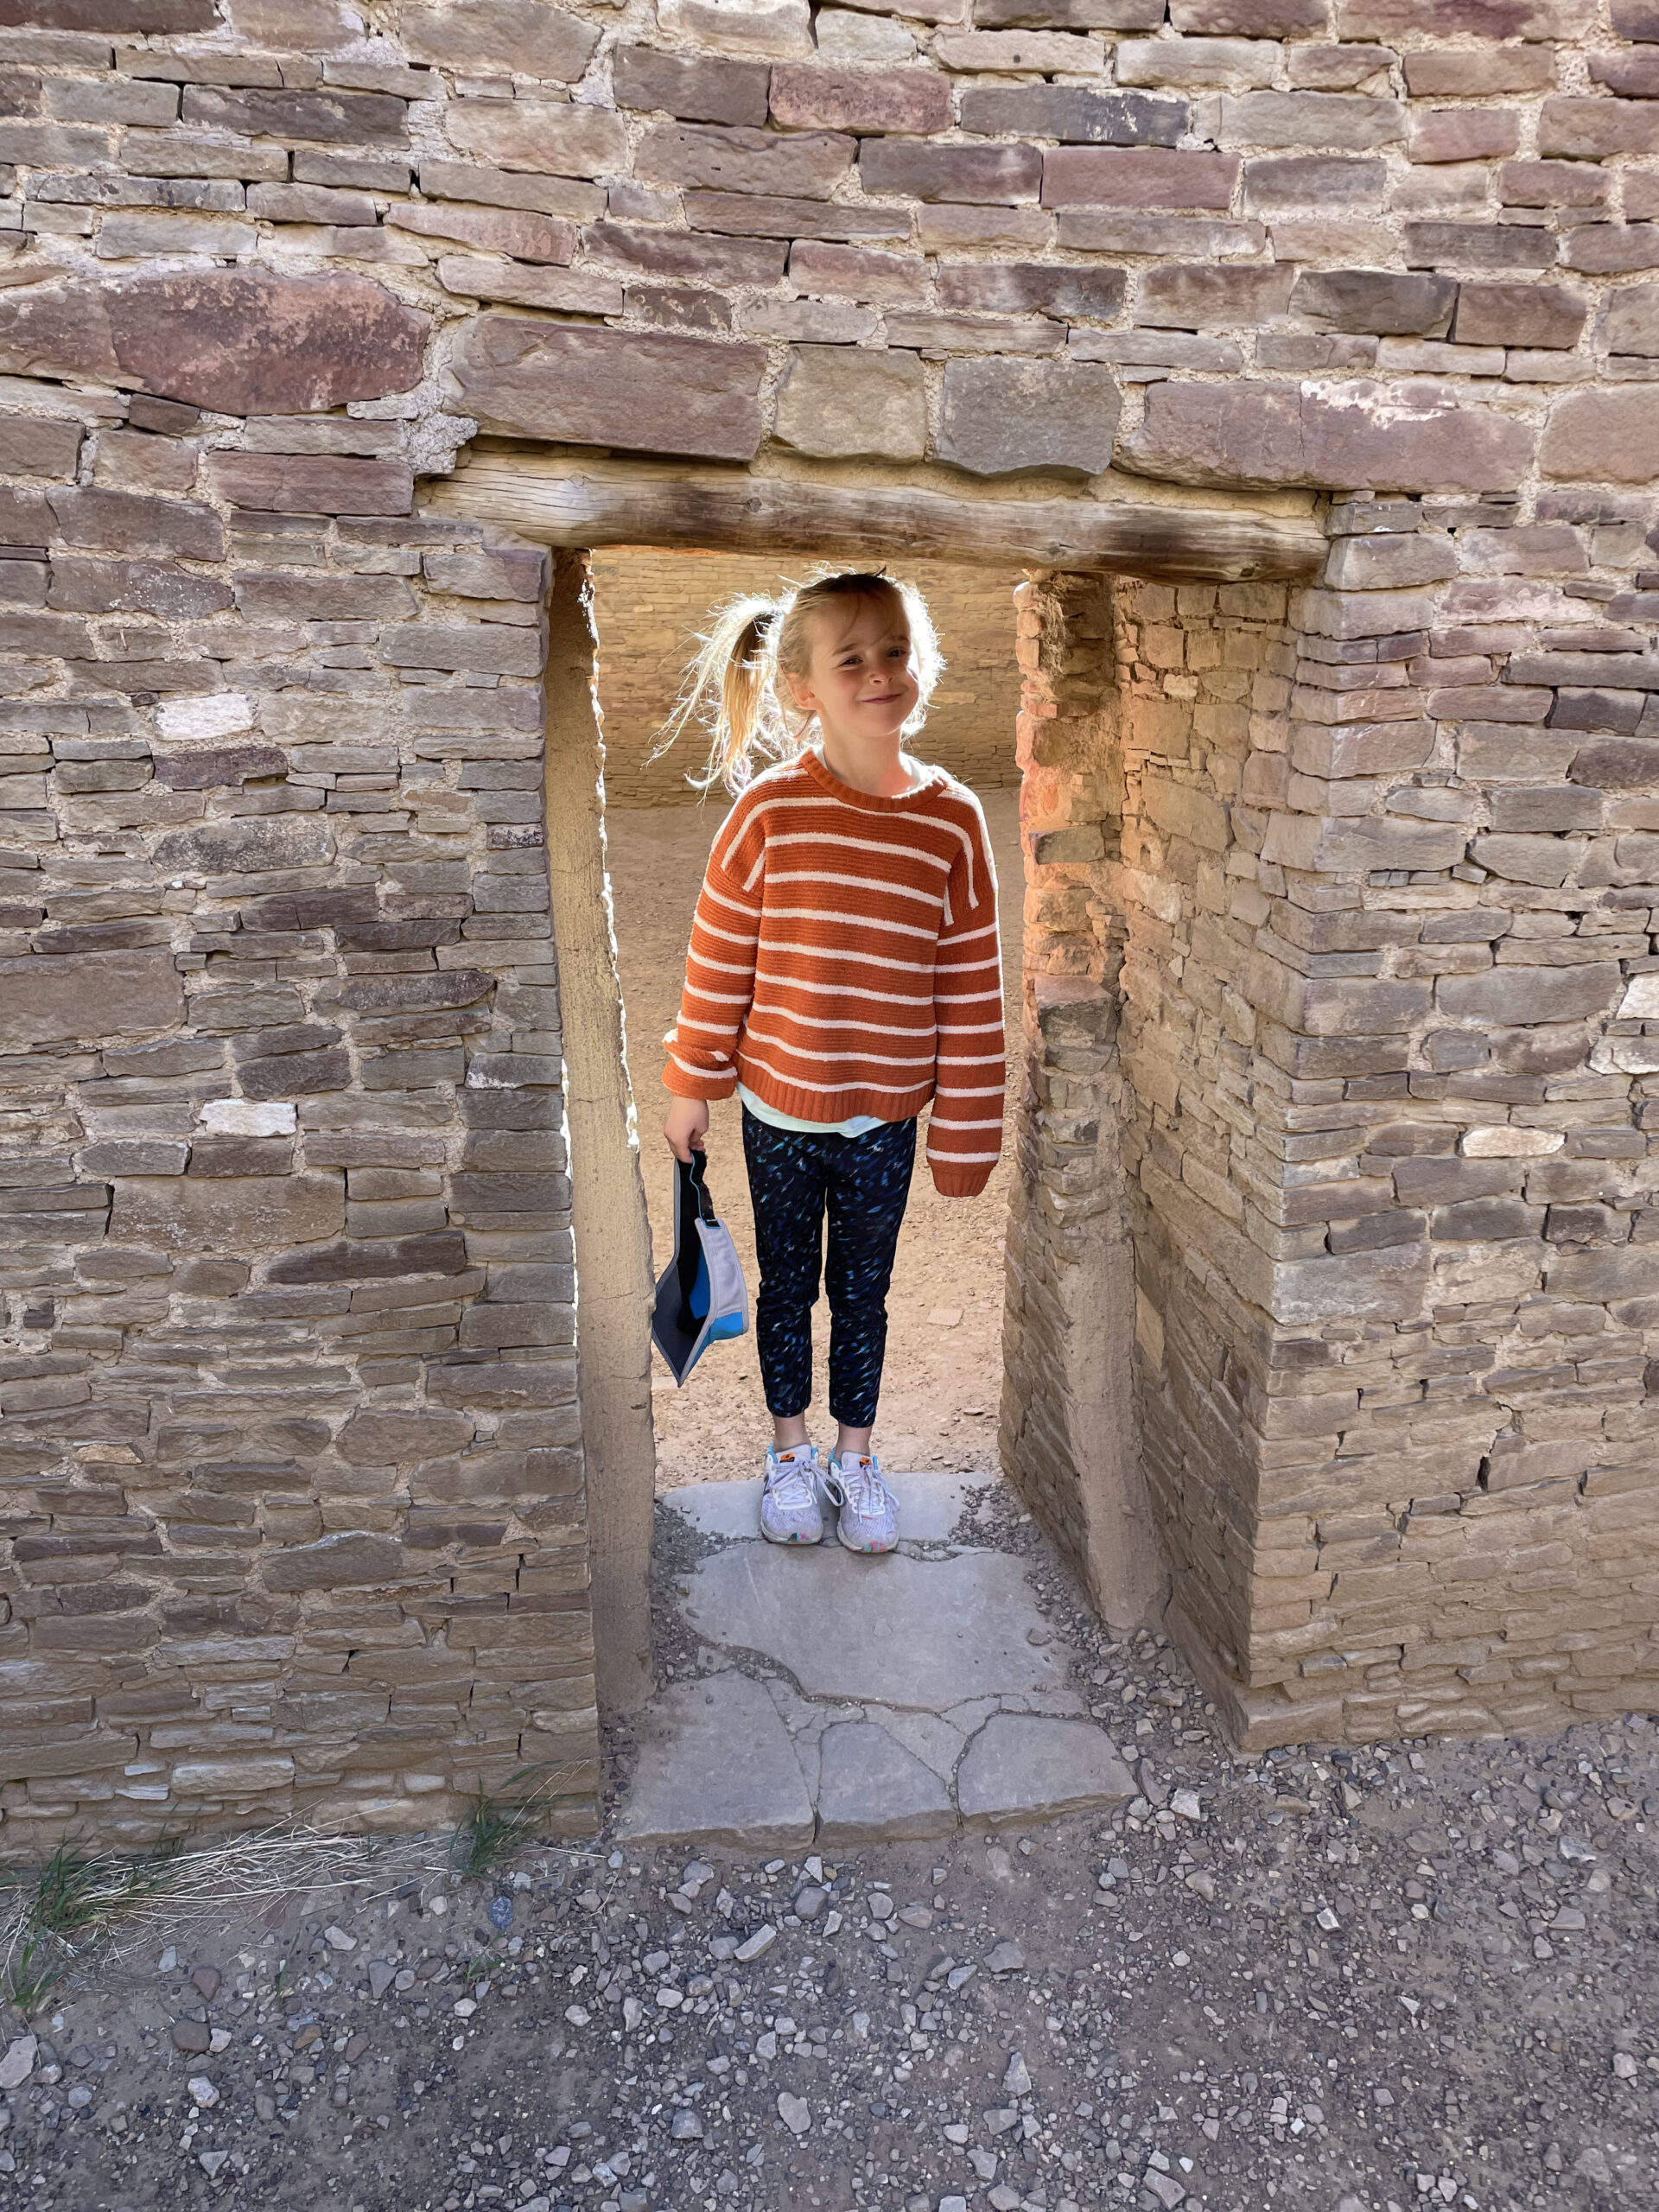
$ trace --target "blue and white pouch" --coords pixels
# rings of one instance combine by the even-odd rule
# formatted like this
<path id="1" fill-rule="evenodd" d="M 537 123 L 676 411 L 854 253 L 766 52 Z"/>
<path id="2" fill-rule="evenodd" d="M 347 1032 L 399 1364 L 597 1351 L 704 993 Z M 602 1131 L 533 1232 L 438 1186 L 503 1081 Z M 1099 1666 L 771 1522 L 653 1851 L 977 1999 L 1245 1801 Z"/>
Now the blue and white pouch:
<path id="1" fill-rule="evenodd" d="M 682 1386 L 709 1343 L 742 1336 L 749 1325 L 747 1290 L 732 1236 L 716 1216 L 706 1183 L 704 1156 L 699 1150 L 689 1162 L 677 1162 L 674 1198 L 674 1256 L 657 1281 L 652 1322 L 652 1338 L 678 1383 Z"/>

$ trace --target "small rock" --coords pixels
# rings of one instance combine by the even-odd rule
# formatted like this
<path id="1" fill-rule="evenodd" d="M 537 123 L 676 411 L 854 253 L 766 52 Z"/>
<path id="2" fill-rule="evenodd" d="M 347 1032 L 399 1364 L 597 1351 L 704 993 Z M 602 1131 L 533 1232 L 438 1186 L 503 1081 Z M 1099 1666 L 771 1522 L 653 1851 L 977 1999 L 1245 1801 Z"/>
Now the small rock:
<path id="1" fill-rule="evenodd" d="M 221 1985 L 221 1976 L 219 1969 L 210 1964 L 198 1965 L 189 1977 L 205 2001 L 211 2002 L 216 1995 Z"/>
<path id="2" fill-rule="evenodd" d="M 397 1979 L 397 1970 L 391 1963 L 380 1960 L 370 1961 L 368 1970 L 371 1995 L 376 2000 L 379 1999 Z"/>
<path id="3" fill-rule="evenodd" d="M 357 1948 L 357 1939 L 335 1924 L 330 1923 L 324 1930 L 324 1939 L 331 1949 L 342 1953 L 348 1953 Z"/>
<path id="4" fill-rule="evenodd" d="M 229 2151 L 223 2149 L 214 2149 L 200 2153 L 197 2161 L 210 2179 L 215 2178 L 230 2157 Z"/>
<path id="5" fill-rule="evenodd" d="M 1045 1628 L 1034 1627 L 1027 1631 L 1027 1640 L 1031 1646 L 1041 1648 L 1047 1645 L 1052 1640 L 1051 1632 Z"/>
<path id="6" fill-rule="evenodd" d="M 499 1894 L 492 1899 L 487 1910 L 487 1916 L 492 1926 L 499 1932 L 504 1932 L 512 1926 L 513 1918 L 513 1906 L 511 1896 Z"/>
<path id="7" fill-rule="evenodd" d="M 170 2032 L 175 2048 L 186 2054 L 207 2053 L 211 2050 L 212 2037 L 207 2024 L 186 2018 L 180 2018 L 174 2023 Z"/>
<path id="8" fill-rule="evenodd" d="M 1182 2203 L 1186 2196 L 1185 2189 L 1172 2176 L 1149 2165 L 1142 2177 L 1142 2185 L 1154 2195 L 1166 2209 L 1166 2212 L 1173 2212 L 1173 2208 Z"/>
<path id="9" fill-rule="evenodd" d="M 1197 1791 L 1180 1788 L 1172 1793 L 1169 1808 L 1177 1815 L 1190 1821 L 1197 1821 L 1204 1818 L 1201 1802 Z"/>
<path id="10" fill-rule="evenodd" d="M 793 1909 L 803 1920 L 809 1921 L 816 1919 L 828 1901 L 828 1891 L 821 1886 L 808 1884 L 797 1894 Z"/>
<path id="11" fill-rule="evenodd" d="M 175 1947 L 170 1945 L 164 1948 L 157 1961 L 157 1971 L 163 1975 L 176 1972 L 179 1965 L 179 1955 Z"/>
<path id="12" fill-rule="evenodd" d="M 983 2113 L 984 2124 L 988 2133 L 994 2139 L 1018 2127 L 1020 2116 L 1017 2109 L 1012 2107 L 989 2108 Z"/>
<path id="13" fill-rule="evenodd" d="M 584 2027 L 589 2024 L 591 2017 L 588 2011 L 579 2005 L 573 2004 L 565 2009 L 563 2017 L 571 2024 L 578 2028 Z"/>
<path id="14" fill-rule="evenodd" d="M 953 1327 L 960 1324 L 963 1317 L 963 1308 L 948 1306 L 938 1306 L 930 1309 L 925 1318 L 928 1325 L 940 1327 Z"/>
<path id="15" fill-rule="evenodd" d="M 37 2038 L 31 2035 L 12 2040 L 0 2061 L 0 2090 L 10 2091 L 26 2083 L 33 2072 L 39 2047 Z"/>
<path id="16" fill-rule="evenodd" d="M 778 1931 L 772 1924 L 764 1923 L 737 1947 L 734 1955 L 738 1962 L 747 1964 L 763 1955 L 776 1941 Z"/>
<path id="17" fill-rule="evenodd" d="M 1005 2092 L 1011 2096 L 1023 2096 L 1030 2094 L 1033 2087 L 1031 2076 L 1022 2052 L 1016 2050 L 1010 2054 L 1002 2084 Z"/>
<path id="18" fill-rule="evenodd" d="M 1635 2079 L 1638 2072 L 1637 2063 L 1632 2055 L 1621 2051 L 1617 2051 L 1612 2055 L 1611 2069 L 1615 2078 L 1626 2081 Z"/>
<path id="19" fill-rule="evenodd" d="M 267 2091 L 261 2090 L 256 2092 L 254 2102 L 257 2118 L 263 2123 L 269 2123 L 276 2119 L 276 2107 L 275 2100 Z"/>
<path id="20" fill-rule="evenodd" d="M 189 2078 L 187 2085 L 191 2097 L 196 2104 L 204 2109 L 210 2109 L 219 2102 L 219 2093 L 210 2079 L 205 2075 L 198 2075 Z"/>
<path id="21" fill-rule="evenodd" d="M 935 1916 L 931 1908 L 918 1904 L 911 1904 L 901 1909 L 897 1916 L 899 1922 L 911 1928 L 924 1930 L 932 1927 Z"/>
<path id="22" fill-rule="evenodd" d="M 962 2196 L 954 2195 L 941 2197 L 937 2212 L 968 2212 L 967 2200 Z"/>
<path id="23" fill-rule="evenodd" d="M 1001 1975 L 1023 1970 L 1026 1964 L 1025 1954 L 1020 1945 L 1011 1941 L 1003 1941 L 994 1947 L 985 1963 L 991 1974 Z"/>
<path id="24" fill-rule="evenodd" d="M 999 2183 L 989 2191 L 988 2200 L 993 2212 L 1018 2212 L 1022 2202 L 1019 2191 L 1006 2183 Z"/>
<path id="25" fill-rule="evenodd" d="M 673 2113 L 670 2127 L 671 2139 L 678 2141 L 701 2140 L 704 2133 L 702 2123 L 694 2109 L 682 2107 Z"/>
<path id="26" fill-rule="evenodd" d="M 779 2116 L 792 2134 L 798 2138 L 809 2130 L 811 2119 L 810 2109 L 806 2101 L 784 2090 L 778 2094 L 777 2104 Z"/>
<path id="27" fill-rule="evenodd" d="M 643 2006 L 636 1997 L 629 1995 L 623 1999 L 623 2019 L 625 2030 L 630 2033 L 637 2030 L 645 2016 Z"/>
<path id="28" fill-rule="evenodd" d="M 977 2177 L 982 2182 L 988 2183 L 995 2179 L 998 2162 L 995 2154 L 978 2145 L 975 2145 L 969 2151 L 969 2158 Z"/>

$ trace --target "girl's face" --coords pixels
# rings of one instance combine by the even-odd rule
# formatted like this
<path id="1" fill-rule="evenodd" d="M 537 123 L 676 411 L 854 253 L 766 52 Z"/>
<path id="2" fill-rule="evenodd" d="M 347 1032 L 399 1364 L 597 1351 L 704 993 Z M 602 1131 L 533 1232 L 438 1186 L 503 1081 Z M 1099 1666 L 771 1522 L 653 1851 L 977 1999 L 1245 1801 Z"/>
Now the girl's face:
<path id="1" fill-rule="evenodd" d="M 821 609 L 808 619 L 810 658 L 805 675 L 785 672 L 794 703 L 802 712 L 816 714 L 823 729 L 844 739 L 893 741 L 917 707 L 920 694 L 908 620 L 898 593 L 886 593 Z"/>

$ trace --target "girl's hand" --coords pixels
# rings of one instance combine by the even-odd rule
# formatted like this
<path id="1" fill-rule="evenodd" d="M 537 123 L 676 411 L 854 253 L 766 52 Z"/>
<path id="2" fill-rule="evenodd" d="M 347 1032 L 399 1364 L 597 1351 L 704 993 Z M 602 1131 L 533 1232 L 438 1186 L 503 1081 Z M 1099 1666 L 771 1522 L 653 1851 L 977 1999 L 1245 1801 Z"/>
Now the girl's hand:
<path id="1" fill-rule="evenodd" d="M 689 1164 L 694 1152 L 702 1152 L 709 1120 L 708 1101 L 674 1096 L 664 1125 L 664 1135 L 670 1148 L 677 1160 Z"/>

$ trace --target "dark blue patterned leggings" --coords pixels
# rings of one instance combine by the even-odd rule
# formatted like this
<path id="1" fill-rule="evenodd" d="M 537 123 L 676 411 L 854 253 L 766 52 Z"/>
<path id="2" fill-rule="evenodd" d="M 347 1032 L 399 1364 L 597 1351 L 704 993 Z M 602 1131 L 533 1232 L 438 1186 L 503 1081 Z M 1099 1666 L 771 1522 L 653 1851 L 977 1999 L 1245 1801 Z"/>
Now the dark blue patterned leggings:
<path id="1" fill-rule="evenodd" d="M 817 1300 L 824 1212 L 829 1216 L 828 1256 L 823 1275 L 830 1307 L 830 1407 L 833 1419 L 849 1428 L 868 1428 L 874 1422 L 887 1337 L 886 1297 L 912 1172 L 916 1139 L 916 1119 L 890 1123 L 855 1138 L 782 1130 L 743 1109 L 742 1125 L 760 1277 L 756 1305 L 757 1344 L 768 1409 L 778 1419 L 799 1415 L 810 1403 L 812 1375 L 811 1308 Z"/>

